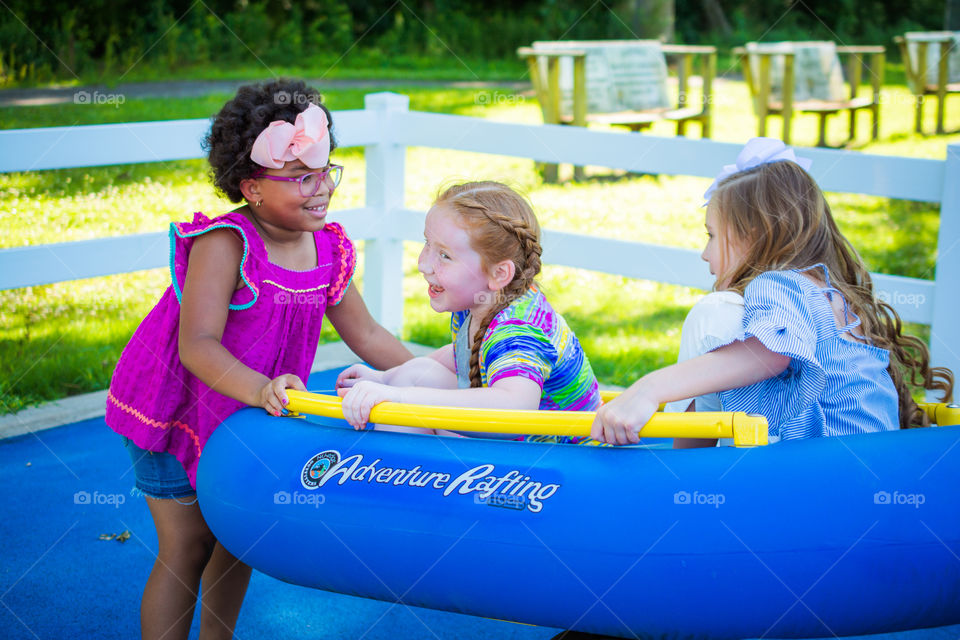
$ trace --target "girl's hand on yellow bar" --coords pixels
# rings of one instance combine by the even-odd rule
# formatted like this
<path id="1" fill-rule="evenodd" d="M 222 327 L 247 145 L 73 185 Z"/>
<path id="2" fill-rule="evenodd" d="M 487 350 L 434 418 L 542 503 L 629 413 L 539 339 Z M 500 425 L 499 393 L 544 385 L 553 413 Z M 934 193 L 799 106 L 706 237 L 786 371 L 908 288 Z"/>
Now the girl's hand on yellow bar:
<path id="1" fill-rule="evenodd" d="M 337 389 L 351 387 L 364 380 L 381 383 L 384 383 L 384 372 L 375 370 L 363 364 L 354 364 L 349 367 L 340 373 L 335 384 Z"/>
<path id="2" fill-rule="evenodd" d="M 640 440 L 638 433 L 658 409 L 659 403 L 636 391 L 632 392 L 629 390 L 599 408 L 591 428 L 591 436 L 597 440 L 615 445 L 637 444 Z"/>
<path id="3" fill-rule="evenodd" d="M 362 430 L 369 421 L 370 412 L 377 404 L 387 401 L 401 402 L 399 389 L 367 380 L 363 380 L 348 388 L 342 387 L 337 389 L 337 393 L 342 397 L 342 412 L 345 420 L 357 430 Z"/>

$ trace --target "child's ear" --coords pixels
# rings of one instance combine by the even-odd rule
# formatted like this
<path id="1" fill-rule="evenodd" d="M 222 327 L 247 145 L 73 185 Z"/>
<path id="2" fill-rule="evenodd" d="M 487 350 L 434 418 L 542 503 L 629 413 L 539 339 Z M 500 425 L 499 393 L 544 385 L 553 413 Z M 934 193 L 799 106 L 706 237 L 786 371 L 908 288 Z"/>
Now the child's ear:
<path id="1" fill-rule="evenodd" d="M 255 202 L 261 199 L 259 185 L 258 181 L 253 179 L 246 179 L 241 181 L 239 186 L 242 194 L 247 201 L 251 203 Z"/>
<path id="2" fill-rule="evenodd" d="M 497 291 L 505 287 L 514 279 L 516 266 L 512 260 L 504 260 L 493 265 L 489 272 L 488 286 L 493 291 Z"/>

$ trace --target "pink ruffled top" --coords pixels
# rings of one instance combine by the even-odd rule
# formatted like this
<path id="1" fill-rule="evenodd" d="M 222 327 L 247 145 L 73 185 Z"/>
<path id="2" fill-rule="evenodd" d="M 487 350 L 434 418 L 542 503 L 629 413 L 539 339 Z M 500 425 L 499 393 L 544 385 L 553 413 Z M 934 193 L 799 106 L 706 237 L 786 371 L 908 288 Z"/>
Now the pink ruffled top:
<path id="1" fill-rule="evenodd" d="M 214 391 L 184 368 L 179 357 L 178 346 L 180 298 L 192 245 L 196 237 L 215 229 L 230 228 L 243 240 L 244 250 L 239 273 L 243 286 L 233 294 L 221 342 L 225 348 L 245 365 L 271 379 L 285 373 L 296 374 L 306 382 L 314 358 L 326 307 L 340 302 L 353 276 L 356 260 L 354 248 L 339 224 L 328 224 L 315 234 L 318 267 L 307 271 L 292 271 L 269 262 L 265 245 L 251 222 L 236 211 L 210 220 L 198 212 L 191 223 L 171 223 L 171 285 L 137 329 L 121 356 L 112 378 L 107 399 L 106 422 L 114 431 L 131 439 L 138 446 L 146 450 L 172 453 L 182 463 L 193 486 L 202 449 L 215 427 L 244 404 Z"/>

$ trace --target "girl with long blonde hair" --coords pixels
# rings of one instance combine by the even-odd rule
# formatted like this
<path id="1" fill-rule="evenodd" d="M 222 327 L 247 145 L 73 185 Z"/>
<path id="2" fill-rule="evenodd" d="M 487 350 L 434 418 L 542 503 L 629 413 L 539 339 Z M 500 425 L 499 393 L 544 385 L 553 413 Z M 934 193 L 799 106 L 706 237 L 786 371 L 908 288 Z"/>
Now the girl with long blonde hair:
<path id="1" fill-rule="evenodd" d="M 758 137 L 747 144 L 734 165 L 728 165 L 706 193 L 708 242 L 702 256 L 716 277 L 715 291 L 694 307 L 684 324 L 684 333 L 690 335 L 685 361 L 645 375 L 614 401 L 599 410 L 592 431 L 593 438 L 614 444 L 637 443 L 637 433 L 663 401 L 673 410 L 726 410 L 761 414 L 767 417 L 771 439 L 790 439 L 872 432 L 927 425 L 927 418 L 912 398 L 914 388 L 942 391 L 946 400 L 952 397 L 953 375 L 948 369 L 930 367 L 927 346 L 915 337 L 902 334 L 902 323 L 893 308 L 876 297 L 867 267 L 837 226 L 821 189 L 806 170 L 810 161 L 797 157 L 779 140 Z M 675 447 L 708 446 L 716 441 L 677 440 Z"/>

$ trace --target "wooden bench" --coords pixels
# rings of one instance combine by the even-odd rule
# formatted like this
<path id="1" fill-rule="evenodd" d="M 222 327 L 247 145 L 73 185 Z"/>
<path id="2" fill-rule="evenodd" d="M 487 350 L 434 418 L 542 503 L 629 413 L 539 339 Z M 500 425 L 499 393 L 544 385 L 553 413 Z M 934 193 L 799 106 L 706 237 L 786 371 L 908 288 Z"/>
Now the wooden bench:
<path id="1" fill-rule="evenodd" d="M 936 134 L 945 134 L 944 124 L 945 104 L 947 95 L 960 93 L 960 64 L 951 64 L 951 56 L 958 57 L 957 44 L 960 39 L 960 33 L 950 32 L 914 32 L 893 38 L 899 47 L 904 64 L 908 85 L 915 98 L 915 131 L 922 134 L 922 111 L 924 98 L 929 95 L 937 96 L 937 111 Z"/>
<path id="2" fill-rule="evenodd" d="M 834 47 L 832 43 L 798 43 L 775 43 L 735 48 L 732 52 L 740 58 L 745 80 L 749 88 L 758 122 L 758 135 L 765 136 L 768 116 L 779 115 L 783 120 L 783 141 L 790 145 L 792 118 L 795 113 L 811 113 L 819 116 L 818 146 L 826 146 L 826 121 L 829 116 L 844 111 L 849 111 L 849 140 L 856 138 L 856 115 L 858 110 L 868 110 L 872 115 L 872 139 L 878 139 L 880 94 L 884 70 L 885 48 L 881 46 L 835 46 L 837 57 L 846 56 L 846 88 L 841 86 L 838 93 L 836 81 L 844 82 L 838 59 L 832 80 L 824 76 L 824 84 L 831 87 L 831 95 L 803 95 L 796 98 L 798 78 L 796 64 L 797 51 L 804 47 L 824 44 Z M 869 95 L 859 96 L 864 59 L 868 56 L 866 64 L 872 89 Z M 774 67 L 783 68 L 778 78 L 774 78 Z M 776 84 L 780 85 L 779 95 L 774 90 Z"/>
<path id="3" fill-rule="evenodd" d="M 665 45 L 655 41 L 628 40 L 624 41 L 537 41 L 530 47 L 519 47 L 517 55 L 526 60 L 532 84 L 540 106 L 544 123 L 586 126 L 591 123 L 625 127 L 634 132 L 641 131 L 660 121 L 677 122 L 677 135 L 685 135 L 687 122 L 699 122 L 703 139 L 711 136 L 712 83 L 716 70 L 716 48 L 711 46 Z M 654 48 L 662 66 L 661 77 L 649 81 L 662 83 L 662 87 L 638 86 L 645 81 L 639 77 L 631 77 L 632 70 L 625 67 L 611 69 L 604 54 L 611 54 L 618 48 L 623 51 L 643 48 L 653 52 Z M 700 57 L 700 73 L 702 80 L 702 98 L 699 104 L 691 104 L 689 88 L 696 57 Z M 666 83 L 668 70 L 667 57 L 675 63 L 679 97 L 675 105 L 669 104 Z M 636 94 L 652 93 L 660 96 L 651 107 L 632 99 Z M 548 181 L 555 180 L 556 165 L 546 165 L 544 173 Z M 602 92 L 614 94 L 614 99 L 603 100 Z M 582 169 L 576 168 L 575 179 L 582 179 Z M 655 69 L 648 77 L 659 75 Z M 621 108 L 640 105 L 645 108 Z M 595 71 L 592 77 L 588 71 L 589 67 Z"/>

